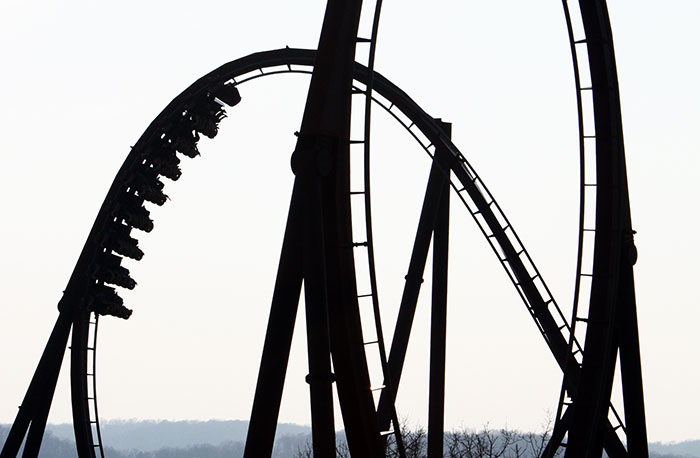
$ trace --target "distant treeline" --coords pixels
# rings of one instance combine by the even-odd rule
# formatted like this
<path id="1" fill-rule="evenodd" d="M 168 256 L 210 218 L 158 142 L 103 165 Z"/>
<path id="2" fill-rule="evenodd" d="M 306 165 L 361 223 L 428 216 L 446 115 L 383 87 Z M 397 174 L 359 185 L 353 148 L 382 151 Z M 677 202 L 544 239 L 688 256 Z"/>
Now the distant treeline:
<path id="1" fill-rule="evenodd" d="M 109 458 L 242 458 L 248 423 L 243 421 L 208 421 L 204 422 L 188 421 L 111 421 L 101 425 L 105 456 Z M 47 425 L 39 458 L 75 458 L 76 454 L 72 425 L 68 424 Z M 273 458 L 292 458 L 304 449 L 310 439 L 310 427 L 292 424 L 279 424 Z M 4 444 L 11 425 L 0 425 L 0 444 Z"/>
<path id="2" fill-rule="evenodd" d="M 136 450 L 149 452 L 165 448 L 185 448 L 193 445 L 204 444 L 217 446 L 245 441 L 248 427 L 248 421 L 234 420 L 224 421 L 220 420 L 200 421 L 167 421 L 109 421 L 101 423 L 101 433 L 104 444 L 118 450 Z M 277 437 L 292 436 L 310 433 L 310 427 L 287 423 L 279 423 L 277 430 Z M 62 424 L 60 425 L 49 425 L 48 430 L 58 437 L 64 439 L 73 440 L 73 424 Z"/>
<path id="3" fill-rule="evenodd" d="M 242 458 L 247 422 L 243 421 L 212 421 L 207 422 L 171 421 L 115 421 L 103 423 L 102 428 L 106 458 Z M 310 456 L 310 443 L 311 437 L 309 427 L 292 424 L 279 424 L 273 458 L 302 458 Z M 75 458 L 76 454 L 71 425 L 48 425 L 39 458 Z M 478 440 L 486 441 L 491 440 L 495 444 L 503 443 L 504 434 L 519 441 L 529 437 L 535 439 L 543 435 L 505 430 L 490 430 L 485 428 L 478 432 L 466 430 L 447 433 L 446 441 L 450 437 L 478 445 Z M 700 458 L 700 440 L 668 444 L 650 443 L 650 458 Z M 425 431 L 419 427 L 405 433 L 409 442 L 413 441 L 412 457 L 425 457 Z M 338 433 L 339 457 L 349 456 L 343 442 L 342 433 Z M 0 444 L 4 444 L 10 425 L 0 425 Z M 493 455 L 486 450 L 476 454 L 462 455 L 477 458 L 487 458 Z M 532 453 L 514 455 L 512 451 L 500 456 L 532 457 Z M 446 442 L 445 457 L 451 456 Z"/>

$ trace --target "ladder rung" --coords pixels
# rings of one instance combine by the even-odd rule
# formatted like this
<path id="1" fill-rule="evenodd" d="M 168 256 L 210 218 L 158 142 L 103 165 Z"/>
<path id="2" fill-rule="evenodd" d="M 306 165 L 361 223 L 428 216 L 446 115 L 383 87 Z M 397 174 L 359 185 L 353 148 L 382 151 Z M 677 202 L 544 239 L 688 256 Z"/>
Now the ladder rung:
<path id="1" fill-rule="evenodd" d="M 350 140 L 349 143 L 352 144 L 363 144 L 366 142 L 363 140 Z"/>
<path id="2" fill-rule="evenodd" d="M 371 43 L 371 39 L 369 39 L 361 37 L 357 37 L 357 40 L 355 40 L 359 43 Z"/>
<path id="3" fill-rule="evenodd" d="M 374 295 L 371 293 L 366 294 L 359 295 L 356 297 L 361 298 L 371 297 Z"/>
<path id="4" fill-rule="evenodd" d="M 351 191 L 350 194 L 353 195 L 360 195 L 365 194 L 365 191 Z"/>
<path id="5" fill-rule="evenodd" d="M 365 92 L 365 91 L 355 87 L 354 87 L 351 89 L 351 93 L 354 94 L 364 94 Z"/>
<path id="6" fill-rule="evenodd" d="M 589 277 L 593 277 L 593 274 L 583 273 L 579 274 L 582 276 Z"/>
<path id="7" fill-rule="evenodd" d="M 358 247 L 363 246 L 367 247 L 368 246 L 368 242 L 366 241 L 364 242 L 355 242 L 351 245 L 354 247 Z"/>
<path id="8" fill-rule="evenodd" d="M 381 390 L 385 388 L 385 385 L 381 385 L 377 387 L 370 387 L 370 391 L 377 391 Z"/>
<path id="9" fill-rule="evenodd" d="M 584 135 L 583 138 L 596 138 L 596 136 L 594 135 Z"/>
<path id="10" fill-rule="evenodd" d="M 614 426 L 614 431 L 615 431 L 623 426 L 621 422 L 620 424 L 618 424 L 615 428 Z"/>
<path id="11" fill-rule="evenodd" d="M 395 433 L 396 432 L 392 429 L 393 430 L 382 431 L 380 432 L 380 436 L 385 436 L 390 435 Z"/>
<path id="12" fill-rule="evenodd" d="M 582 40 L 578 40 L 574 41 L 574 44 L 582 44 L 587 42 L 587 40 L 585 39 L 580 39 Z"/>
<path id="13" fill-rule="evenodd" d="M 376 340 L 372 341 L 364 342 L 364 345 L 369 345 L 378 343 L 378 340 Z"/>
<path id="14" fill-rule="evenodd" d="M 594 89 L 591 87 L 582 87 L 578 90 L 583 91 L 588 91 Z"/>

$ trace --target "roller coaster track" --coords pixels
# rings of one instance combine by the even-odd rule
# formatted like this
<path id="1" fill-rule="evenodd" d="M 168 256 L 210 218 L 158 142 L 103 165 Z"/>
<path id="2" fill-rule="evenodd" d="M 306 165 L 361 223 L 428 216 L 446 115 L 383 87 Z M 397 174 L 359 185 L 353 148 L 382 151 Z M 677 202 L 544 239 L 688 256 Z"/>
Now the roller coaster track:
<path id="1" fill-rule="evenodd" d="M 605 2 L 577 2 L 563 0 L 573 59 L 579 120 L 581 171 L 581 207 L 574 303 L 570 322 L 565 317 L 513 227 L 477 172 L 451 141 L 445 124 L 429 116 L 406 94 L 372 69 L 381 1 L 377 2 L 371 38 L 356 41 L 370 43 L 368 67 L 355 63 L 353 93 L 365 96 L 364 138 L 350 142 L 364 145 L 364 189 L 350 193 L 363 196 L 367 240 L 352 242 L 353 247 L 367 247 L 371 291 L 358 297 L 371 297 L 376 333 L 378 346 L 384 381 L 376 408 L 379 432 L 395 433 L 398 443 L 401 439 L 394 407 L 432 232 L 436 227 L 443 184 L 449 185 L 472 216 L 520 296 L 564 375 L 553 436 L 544 456 L 552 456 L 564 447 L 567 457 L 582 456 L 603 447 L 611 458 L 629 456 L 618 434 L 626 436 L 630 456 L 647 455 L 632 269 L 636 256 L 629 212 L 617 80 L 609 21 Z M 136 283 L 121 264 L 124 257 L 140 260 L 143 255 L 131 229 L 150 232 L 154 227 L 145 203 L 162 205 L 167 201 L 161 176 L 176 181 L 180 175 L 178 154 L 193 158 L 199 155 L 197 144 L 201 134 L 213 139 L 227 107 L 240 102 L 239 86 L 260 77 L 288 73 L 312 73 L 316 51 L 289 48 L 253 54 L 222 66 L 192 84 L 160 113 L 133 147 L 116 176 L 95 221 L 59 305 L 59 317 L 0 457 L 16 456 L 28 428 L 24 457 L 37 456 L 65 345 L 72 327 L 71 362 L 71 392 L 77 449 L 80 458 L 104 457 L 97 405 L 96 359 L 98 315 L 131 316 L 114 287 L 134 288 Z M 379 105 L 410 133 L 432 159 L 432 168 L 391 349 L 387 358 L 380 317 L 373 253 L 369 176 L 371 103 Z M 617 350 L 627 387 L 623 387 L 626 422 L 609 400 Z M 586 325 L 586 354 L 576 335 L 577 323 Z M 596 204 L 594 225 L 590 223 L 591 212 L 585 210 L 593 199 Z M 579 309 L 585 298 L 585 291 L 590 291 L 589 311 Z M 594 159 L 596 173 L 588 173 Z M 585 250 L 593 236 L 593 250 Z"/>
<path id="2" fill-rule="evenodd" d="M 483 181 L 472 166 L 444 133 L 439 123 L 419 107 L 410 97 L 379 74 L 375 74 L 375 95 L 372 99 L 401 124 L 432 158 L 439 147 L 450 152 L 442 164 L 444 175 L 451 171 L 457 179 L 450 182 L 452 187 L 475 221 L 515 287 L 560 367 L 580 367 L 579 359 L 584 350 L 576 339 L 572 339 L 573 351 L 569 351 L 570 325 L 514 229 Z M 116 194 L 122 191 L 148 155 L 152 142 L 160 137 L 163 131 L 184 108 L 192 105 L 200 97 L 205 97 L 226 84 L 238 87 L 247 82 L 266 76 L 289 73 L 311 73 L 315 51 L 288 48 L 254 54 L 224 65 L 196 82 L 170 103 L 148 128 L 133 148 L 116 178 L 100 214 L 110 215 L 108 208 L 117 198 Z M 93 421 L 86 413 L 89 409 L 85 404 L 74 419 L 75 423 L 89 425 Z M 356 65 L 355 79 L 364 85 L 368 75 L 365 67 Z M 572 369 L 568 389 L 575 393 L 576 369 Z M 610 447 L 623 447 L 616 435 L 609 435 Z M 86 401 L 91 397 L 84 393 L 78 397 Z M 80 348 L 74 338 L 73 352 Z M 85 442 L 93 445 L 91 439 Z M 616 428 L 610 425 L 611 432 Z"/>

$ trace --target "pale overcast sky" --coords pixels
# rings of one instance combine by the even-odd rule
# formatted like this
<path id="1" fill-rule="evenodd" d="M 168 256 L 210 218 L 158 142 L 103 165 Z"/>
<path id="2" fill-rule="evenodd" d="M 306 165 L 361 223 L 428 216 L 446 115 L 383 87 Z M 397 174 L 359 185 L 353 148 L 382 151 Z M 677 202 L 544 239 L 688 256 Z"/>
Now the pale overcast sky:
<path id="1" fill-rule="evenodd" d="M 0 270 L 0 422 L 12 422 L 57 315 L 56 305 L 112 179 L 130 148 L 160 110 L 194 80 L 224 63 L 253 52 L 284 47 L 316 47 L 325 3 L 321 1 L 198 2 L 126 1 L 115 4 L 8 0 L 0 3 L 0 124 L 1 128 L 0 211 L 3 216 Z M 101 419 L 246 419 L 249 413 L 292 181 L 289 158 L 301 117 L 308 77 L 288 75 L 260 79 L 241 87 L 243 101 L 222 124 L 219 138 L 201 143 L 202 158 L 183 161 L 183 178 L 165 187 L 172 201 L 154 211 L 155 231 L 137 235 L 146 254 L 143 261 L 127 263 L 139 285 L 123 297 L 134 313 L 129 321 L 108 318 L 101 320 L 98 372 Z M 480 1 L 385 1 L 376 67 L 432 115 L 453 122 L 453 140 L 483 178 L 514 225 L 560 304 L 568 310 L 572 299 L 578 206 L 578 156 L 573 74 L 561 2 Z M 649 440 L 700 439 L 696 326 L 700 319 L 698 248 L 693 235 L 698 223 L 696 182 L 700 169 L 697 130 L 700 124 L 699 3 L 690 0 L 610 2 L 621 90 L 633 221 L 640 257 L 635 270 Z M 537 429 L 555 410 L 562 375 L 509 280 L 464 209 L 454 199 L 450 283 L 447 425 Z M 373 138 L 376 248 L 386 332 L 391 334 L 430 163 L 402 129 L 377 112 Z M 398 402 L 399 413 L 414 423 L 426 423 L 428 303 L 421 301 Z M 298 326 L 280 421 L 309 423 L 305 338 Z M 49 421 L 70 422 L 70 401 L 65 363 Z"/>

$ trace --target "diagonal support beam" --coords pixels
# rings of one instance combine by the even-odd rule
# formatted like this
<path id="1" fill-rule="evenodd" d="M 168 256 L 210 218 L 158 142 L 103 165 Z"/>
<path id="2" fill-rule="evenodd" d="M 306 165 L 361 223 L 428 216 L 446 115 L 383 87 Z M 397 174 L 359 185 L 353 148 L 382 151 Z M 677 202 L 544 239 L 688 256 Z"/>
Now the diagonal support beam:
<path id="1" fill-rule="evenodd" d="M 65 352 L 72 323 L 70 312 L 61 312 L 58 317 L 18 413 L 0 454 L 0 458 L 13 458 L 17 456 L 23 440 L 27 436 L 23 457 L 28 458 L 34 458 L 38 456 L 49 412 Z"/>
<path id="2" fill-rule="evenodd" d="M 301 239 L 303 226 L 299 184 L 295 183 L 293 190 L 274 291 L 259 373 L 243 458 L 263 458 L 271 456 L 288 362 L 301 289 L 302 279 Z"/>
<path id="3" fill-rule="evenodd" d="M 646 419 L 643 393 L 641 363 L 633 273 L 631 266 L 625 266 L 621 273 L 621 294 L 617 320 L 618 324 L 618 333 L 619 351 L 627 441 L 629 456 L 636 457 L 644 457 L 649 455 L 646 428 Z"/>
<path id="4" fill-rule="evenodd" d="M 381 394 L 378 406 L 377 413 L 380 429 L 388 429 L 391 416 L 391 407 L 395 402 L 399 386 L 419 294 L 422 282 L 433 230 L 439 213 L 441 198 L 447 182 L 449 186 L 448 175 L 449 169 L 440 164 L 442 153 L 437 151 L 431 168 L 414 244 L 393 337 L 388 362 L 392 385 L 392 390 Z"/>

